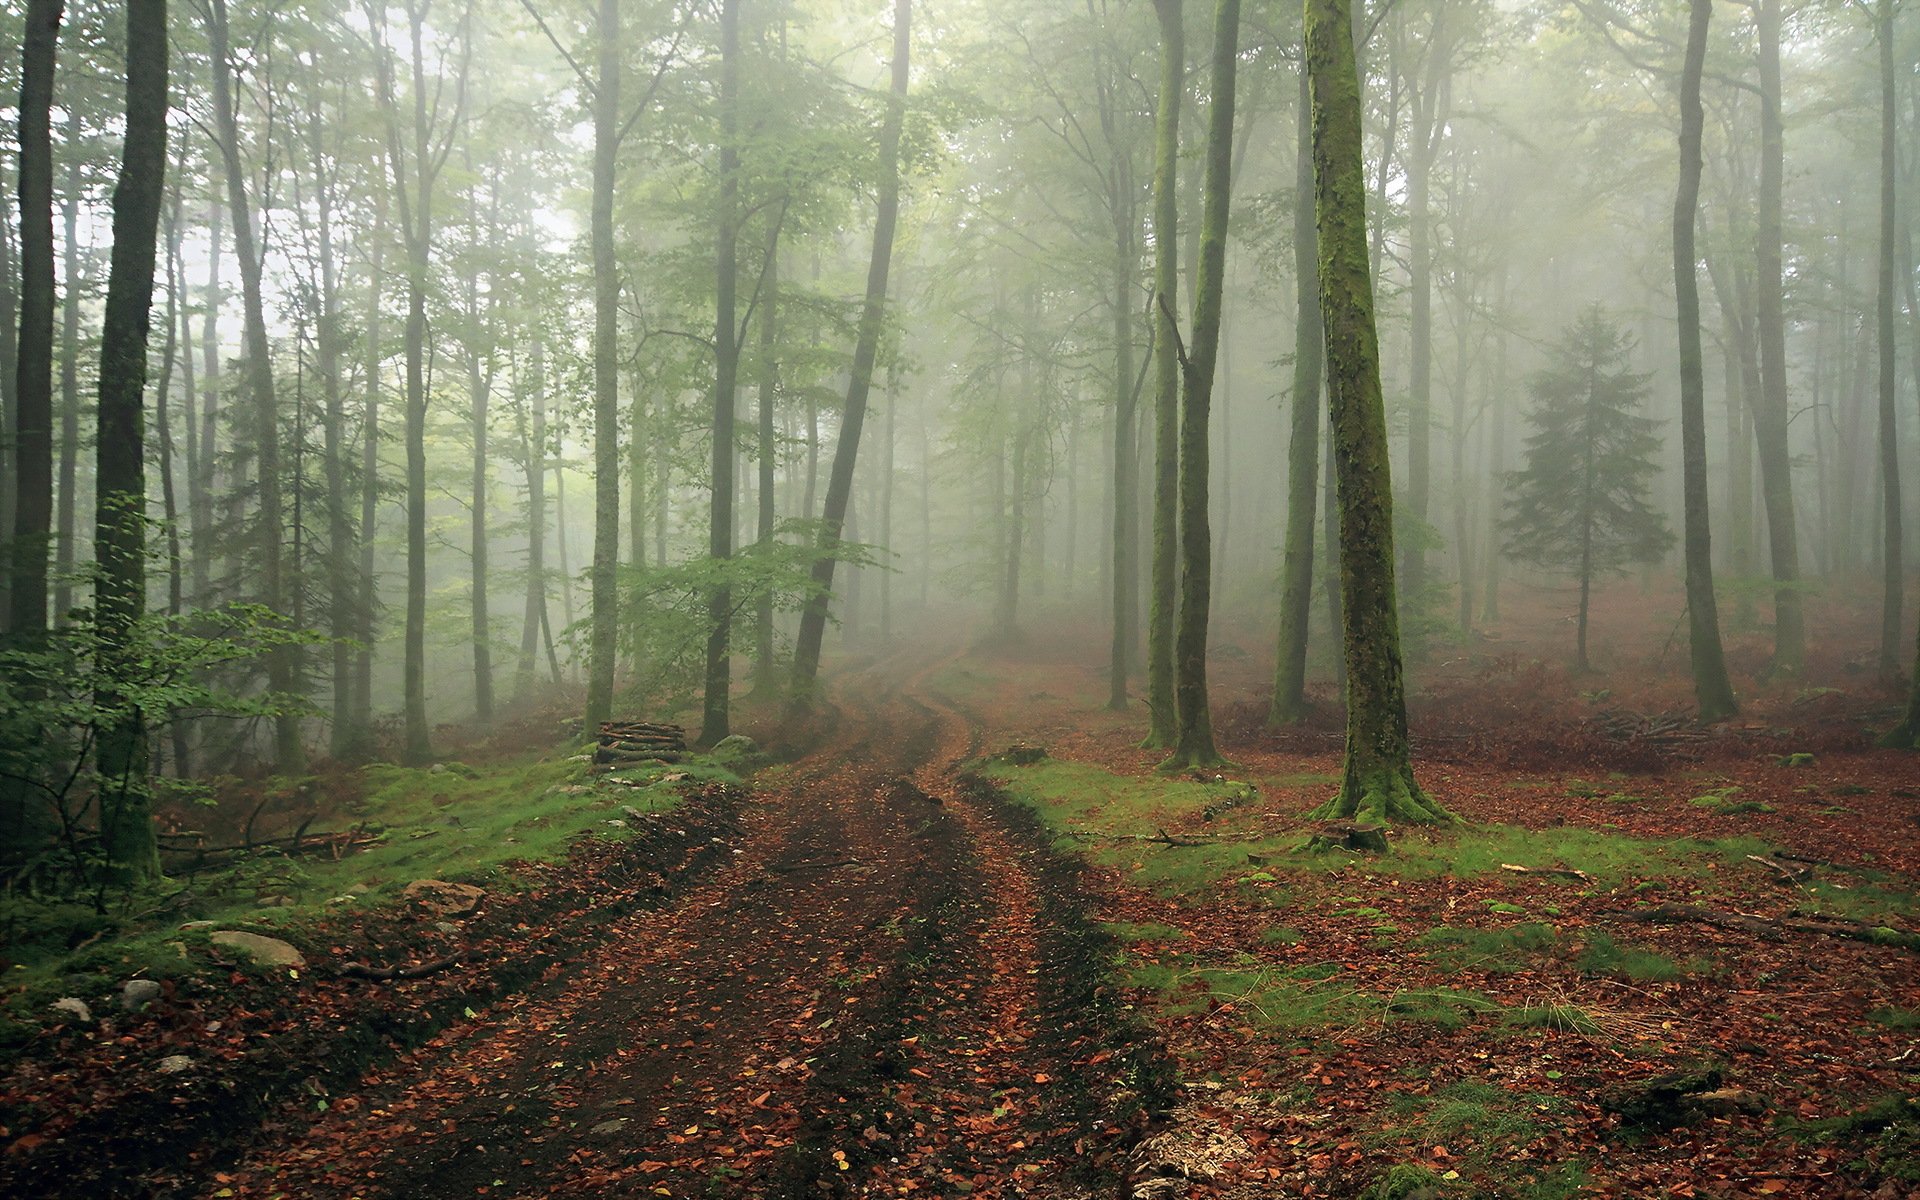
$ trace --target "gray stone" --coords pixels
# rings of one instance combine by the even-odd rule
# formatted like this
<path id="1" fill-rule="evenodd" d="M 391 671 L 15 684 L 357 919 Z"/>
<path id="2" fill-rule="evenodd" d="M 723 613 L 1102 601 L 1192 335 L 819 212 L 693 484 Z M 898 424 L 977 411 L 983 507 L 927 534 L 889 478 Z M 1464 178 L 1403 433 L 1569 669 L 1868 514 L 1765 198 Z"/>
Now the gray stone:
<path id="1" fill-rule="evenodd" d="M 624 829 L 628 827 L 627 821 L 620 819 L 610 819 L 603 822 L 608 826 L 620 829 Z"/>
<path id="2" fill-rule="evenodd" d="M 631 1122 L 629 1118 L 619 1118 L 602 1122 L 592 1127 L 590 1132 L 595 1135 L 605 1136 L 619 1132 Z"/>
<path id="3" fill-rule="evenodd" d="M 162 988 L 158 982 L 150 979 L 130 979 L 123 986 L 119 1005 L 123 1011 L 136 1012 L 144 1008 L 147 1004 L 161 996 Z"/>
<path id="4" fill-rule="evenodd" d="M 435 923 L 434 927 L 436 931 L 444 935 L 450 935 L 460 933 L 460 927 L 448 921 L 440 921 Z"/>
<path id="5" fill-rule="evenodd" d="M 183 923 L 178 927 L 182 931 L 189 931 L 216 928 L 218 923 L 210 920 L 192 920 Z"/>
<path id="6" fill-rule="evenodd" d="M 430 768 L 430 774 L 438 775 L 447 773 L 448 769 L 445 763 L 434 763 Z"/>
<path id="7" fill-rule="evenodd" d="M 155 1068 L 158 1073 L 165 1075 L 172 1075 L 187 1071 L 194 1067 L 194 1062 L 188 1055 L 176 1054 L 167 1056 L 161 1059 Z"/>
<path id="8" fill-rule="evenodd" d="M 648 815 L 631 806 L 622 806 L 621 810 L 623 817 L 630 821 L 644 821 L 648 819 Z"/>
<path id="9" fill-rule="evenodd" d="M 223 931 L 212 933 L 211 940 L 214 945 L 235 951 L 259 965 L 276 967 L 303 968 L 306 964 L 304 957 L 294 946 L 283 940 L 242 931 Z"/>
<path id="10" fill-rule="evenodd" d="M 403 891 L 405 898 L 418 904 L 436 916 L 447 917 L 463 917 L 476 912 L 485 896 L 484 890 L 474 885 L 430 879 L 423 879 L 410 882 Z"/>
<path id="11" fill-rule="evenodd" d="M 85 1001 L 75 997 L 67 996 L 54 1001 L 51 1006 L 55 1011 L 82 1023 L 90 1023 L 93 1019 L 90 1008 Z"/>

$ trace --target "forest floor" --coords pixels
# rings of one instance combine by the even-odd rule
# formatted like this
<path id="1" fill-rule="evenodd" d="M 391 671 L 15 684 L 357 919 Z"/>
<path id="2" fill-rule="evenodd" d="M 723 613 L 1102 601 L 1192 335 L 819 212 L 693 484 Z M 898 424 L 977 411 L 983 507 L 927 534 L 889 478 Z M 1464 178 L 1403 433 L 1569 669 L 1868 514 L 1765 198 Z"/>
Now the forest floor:
<path id="1" fill-rule="evenodd" d="M 1223 629 L 1212 666 L 1225 769 L 1168 778 L 1139 745 L 1140 713 L 1107 714 L 1095 631 L 1066 625 L 966 650 L 950 633 L 835 669 L 834 701 L 745 792 L 702 785 L 621 840 L 589 837 L 456 926 L 385 908 L 305 934 L 315 957 L 425 962 L 458 944 L 459 961 L 422 979 L 364 982 L 318 968 L 294 982 L 235 971 L 226 990 L 184 985 L 141 1014 L 47 1032 L 0 1075 L 0 1189 L 11 1195 L 131 1194 L 256 1197 L 573 1196 L 1428 1197 L 1920 1197 L 1920 759 L 1870 746 L 1896 698 L 1841 649 L 1866 643 L 1859 615 L 1829 604 L 1805 675 L 1765 683 L 1760 633 L 1731 639 L 1743 715 L 1709 731 L 1691 725 L 1667 627 L 1672 598 L 1622 588 L 1595 638 L 1609 675 L 1575 676 L 1556 665 L 1560 627 L 1542 603 L 1468 643 L 1430 647 L 1413 669 L 1418 771 L 1461 827 L 1397 831 L 1387 854 L 1308 853 L 1309 810 L 1329 794 L 1339 765 L 1340 721 L 1328 698 L 1305 725 L 1267 731 L 1262 654 Z M 153 1063 L 184 1052 L 195 1067 L 161 1078 Z"/>

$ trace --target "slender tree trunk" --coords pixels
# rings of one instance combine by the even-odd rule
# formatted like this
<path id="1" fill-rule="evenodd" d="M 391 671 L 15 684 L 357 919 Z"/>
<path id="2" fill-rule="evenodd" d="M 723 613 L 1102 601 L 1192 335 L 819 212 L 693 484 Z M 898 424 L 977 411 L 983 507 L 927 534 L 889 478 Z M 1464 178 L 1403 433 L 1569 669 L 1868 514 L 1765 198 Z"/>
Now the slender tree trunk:
<path id="1" fill-rule="evenodd" d="M 1895 319 L 1894 315 L 1896 216 L 1896 83 L 1892 0 L 1879 0 L 1876 16 L 1882 106 L 1881 123 L 1880 238 L 1877 289 L 1877 320 L 1879 439 L 1883 508 L 1883 602 L 1880 659 L 1881 672 L 1890 676 L 1897 672 L 1900 655 L 1904 573 L 1902 509 L 1896 407 Z"/>
<path id="2" fill-rule="evenodd" d="M 1296 272 L 1296 326 L 1289 449 L 1287 527 L 1281 578 L 1280 628 L 1274 693 L 1268 725 L 1278 726 L 1296 722 L 1306 714 L 1305 679 L 1311 608 L 1320 429 L 1319 416 L 1323 379 L 1324 337 L 1320 306 L 1316 235 L 1312 205 L 1313 171 L 1309 87 L 1303 58 L 1299 79 L 1295 188 L 1292 243 Z"/>
<path id="3" fill-rule="evenodd" d="M 15 225 L 8 212 L 8 197 L 0 192 L 0 545 L 9 545 L 13 534 L 18 493 L 17 437 L 18 433 L 17 387 L 19 316 L 18 267 L 13 236 Z M 0 638 L 9 630 L 12 611 L 12 569 L 5 550 L 0 550 Z"/>
<path id="4" fill-rule="evenodd" d="M 1423 794 L 1412 772 L 1395 599 L 1391 483 L 1363 199 L 1361 92 L 1355 63 L 1350 0 L 1309 0 L 1307 7 L 1307 57 L 1312 100 L 1319 265 L 1340 508 L 1341 581 L 1347 685 L 1346 757 L 1340 791 L 1318 813 L 1375 820 L 1449 821 L 1450 814 Z"/>
<path id="5" fill-rule="evenodd" d="M 1783 283 L 1782 193 L 1784 168 L 1780 68 L 1781 30 L 1780 0 L 1759 0 L 1757 11 L 1761 113 L 1761 150 L 1756 258 L 1758 282 L 1758 335 L 1762 381 L 1755 421 L 1775 587 L 1775 645 L 1772 669 L 1797 675 L 1804 662 L 1804 637 L 1797 528 L 1791 472 Z"/>
<path id="6" fill-rule="evenodd" d="M 908 88 L 912 0 L 894 0 L 894 43 L 888 106 L 881 137 L 877 216 L 865 298 L 845 407 L 823 508 L 818 554 L 811 576 L 817 590 L 804 609 L 796 642 L 794 670 L 794 699 L 803 705 L 810 701 L 819 664 L 837 552 L 851 492 L 860 436 L 882 331 L 900 190 L 900 144 Z"/>
<path id="7" fill-rule="evenodd" d="M 1221 333 L 1226 240 L 1230 205 L 1240 0 L 1218 0 L 1210 79 L 1210 102 L 1191 346 L 1182 364 L 1182 418 L 1180 428 L 1180 605 L 1174 640 L 1176 743 L 1162 769 L 1217 765 L 1221 760 L 1214 743 L 1209 710 L 1206 669 L 1211 592 L 1212 536 L 1209 521 L 1209 414 Z"/>
<path id="8" fill-rule="evenodd" d="M 317 251 L 320 279 L 319 310 L 316 331 L 316 351 L 325 407 L 323 430 L 324 471 L 327 490 L 328 549 L 326 557 L 332 705 L 329 752 L 336 759 L 346 759 L 354 746 L 352 637 L 356 634 L 354 586 L 352 572 L 354 534 L 346 486 L 344 401 L 340 369 L 341 347 L 338 271 L 332 234 L 333 186 L 324 150 L 322 121 L 317 110 L 309 115 L 308 136 L 315 184 Z"/>
<path id="9" fill-rule="evenodd" d="M 880 634 L 883 645 L 890 642 L 892 633 L 891 581 L 895 572 L 892 564 L 897 560 L 893 544 L 893 502 L 895 486 L 896 417 L 901 395 L 900 368 L 897 362 L 889 365 L 887 397 L 884 425 L 879 504 L 880 512 L 880 541 L 885 557 L 879 580 L 880 602 Z"/>
<path id="10" fill-rule="evenodd" d="M 779 222 L 770 220 L 767 235 L 759 333 L 757 403 L 758 446 L 757 473 L 758 482 L 756 544 L 764 554 L 771 550 L 775 524 L 775 472 L 778 455 L 775 425 L 775 405 L 779 384 L 778 344 L 780 288 L 779 265 Z M 757 695 L 770 694 L 775 685 L 774 597 L 770 589 L 763 589 L 756 601 L 752 691 Z"/>
<path id="11" fill-rule="evenodd" d="M 1595 525 L 1600 519 L 1595 500 L 1597 417 L 1597 363 L 1589 363 L 1589 393 L 1583 429 L 1584 447 L 1580 509 L 1581 540 L 1578 570 L 1580 591 L 1578 604 L 1576 638 L 1576 671 L 1586 674 L 1592 670 L 1587 648 Z"/>
<path id="12" fill-rule="evenodd" d="M 719 102 L 721 127 L 719 202 L 716 263 L 715 379 L 713 404 L 709 554 L 718 563 L 733 557 L 739 338 L 737 310 L 739 149 L 738 144 L 739 0 L 722 0 L 720 16 L 721 54 Z M 704 699 L 701 743 L 709 746 L 728 736 L 730 725 L 732 590 L 724 575 L 709 597 Z"/>
<path id="13" fill-rule="evenodd" d="M 167 287 L 166 332 L 155 399 L 155 424 L 167 550 L 167 613 L 178 618 L 185 609 L 184 562 L 170 411 L 173 378 L 177 363 L 184 361 L 186 369 L 183 390 L 185 423 L 191 437 L 193 410 L 193 384 L 191 326 L 180 300 L 185 280 L 179 257 L 184 230 L 181 220 L 181 186 L 185 155 L 183 147 L 176 158 L 171 179 L 171 198 L 166 211 L 166 279 Z M 168 726 L 174 776 L 186 779 L 191 773 L 188 726 L 178 712 L 170 712 Z"/>
<path id="14" fill-rule="evenodd" d="M 1685 574 L 1688 599 L 1690 659 L 1701 720 L 1716 721 L 1738 711 L 1724 661 L 1712 569 L 1698 270 L 1695 237 L 1702 163 L 1703 112 L 1699 95 L 1713 0 L 1691 0 L 1690 30 L 1681 85 L 1680 176 L 1674 211 L 1673 248 L 1679 336 L 1685 536 Z"/>
<path id="15" fill-rule="evenodd" d="M 586 723 L 590 732 L 611 718 L 617 650 L 617 570 L 619 531 L 619 478 L 617 350 L 618 309 L 620 288 L 614 249 L 613 209 L 619 129 L 622 40 L 619 0 L 600 0 L 597 7 L 598 59 L 592 106 L 594 129 L 591 217 L 595 328 L 593 346 L 595 463 L 594 543 L 591 576 L 591 619 Z"/>
<path id="16" fill-rule="evenodd" d="M 382 296 L 386 242 L 387 190 L 377 185 L 364 335 L 364 386 L 362 440 L 362 470 L 359 523 L 360 578 L 355 613 L 356 640 L 349 736 L 343 752 L 351 759 L 365 758 L 371 750 L 373 659 L 376 630 L 375 617 L 378 597 L 374 542 L 379 496 L 379 454 L 382 375 L 384 359 L 382 336 Z"/>
<path id="17" fill-rule="evenodd" d="M 523 471 L 526 479 L 528 524 L 527 578 L 522 638 L 516 676 L 516 694 L 525 700 L 534 683 L 539 634 L 547 622 L 547 591 L 545 575 L 545 546 L 547 526 L 545 495 L 547 452 L 544 341 L 536 335 L 532 348 L 525 393 L 532 410 L 529 431 L 523 430 Z"/>
<path id="18" fill-rule="evenodd" d="M 57 40 L 64 7 L 61 0 L 28 0 L 23 41 L 19 127 L 20 302 L 15 385 L 16 489 L 12 546 L 9 634 L 22 644 L 37 644 L 48 627 L 48 544 L 52 526 L 52 411 L 53 315 L 55 304 L 51 121 Z"/>
<path id="19" fill-rule="evenodd" d="M 1179 406 L 1181 342 L 1178 331 L 1180 265 L 1178 243 L 1179 126 L 1185 91 L 1185 46 L 1183 0 L 1154 0 L 1160 35 L 1159 93 L 1156 107 L 1153 194 L 1154 262 L 1154 371 L 1152 523 L 1147 675 L 1150 724 L 1144 745 L 1150 748 L 1173 748 L 1178 736 L 1174 641 L 1178 604 L 1179 494 Z M 1116 559 L 1116 574 L 1135 575 L 1130 561 L 1123 569 Z M 1129 497 L 1126 512 L 1134 510 Z"/>
<path id="20" fill-rule="evenodd" d="M 120 692 L 117 682 L 141 670 L 141 647 L 134 631 L 145 610 L 145 538 L 144 399 L 158 228 L 167 172 L 168 30 L 165 0 L 127 0 L 126 117 L 123 157 L 112 203 L 113 246 L 101 342 L 96 459 L 96 611 L 105 688 L 98 703 L 119 715 L 102 732 L 96 759 L 101 778 L 101 831 L 109 863 L 136 880 L 157 877 L 160 867 L 146 776 L 145 714 Z"/>
<path id="21" fill-rule="evenodd" d="M 494 700 L 489 601 L 487 582 L 489 567 L 488 522 L 488 416 L 491 389 L 490 370 L 483 371 L 478 353 L 469 356 L 469 392 L 471 400 L 471 437 L 472 441 L 470 550 L 472 578 L 471 591 L 471 631 L 475 679 L 476 722 L 483 728 L 493 723 Z"/>
<path id="22" fill-rule="evenodd" d="M 226 0 L 211 0 L 209 30 L 216 128 L 227 188 L 234 245 L 242 276 L 247 385 L 254 408 L 258 496 L 260 603 L 269 610 L 284 615 L 290 611 L 283 575 L 282 538 L 284 531 L 280 469 L 278 414 L 264 306 L 261 257 L 255 242 L 246 173 L 241 161 L 235 101 L 232 92 L 232 71 Z M 275 765 L 282 773 L 298 773 L 305 763 L 297 716 L 288 711 L 275 719 Z M 268 687 L 281 696 L 293 696 L 298 685 L 298 649 L 285 646 L 268 651 Z"/>
<path id="23" fill-rule="evenodd" d="M 200 335 L 202 370 L 197 462 L 189 480 L 189 509 L 193 533 L 191 548 L 192 593 L 198 605 L 210 604 L 214 538 L 214 483 L 216 476 L 216 423 L 221 404 L 221 370 L 219 332 L 219 311 L 224 300 L 220 277 L 223 246 L 225 207 L 210 200 L 208 219 L 210 243 L 207 280 L 203 294 L 204 309 Z"/>
<path id="24" fill-rule="evenodd" d="M 69 110 L 68 143 L 73 148 L 68 163 L 63 210 L 61 358 L 60 386 L 61 396 L 58 501 L 56 519 L 53 620 L 56 625 L 65 625 L 74 603 L 78 496 L 78 464 L 80 435 L 80 406 L 78 377 L 82 279 L 80 267 L 78 221 L 82 192 L 79 105 Z"/>

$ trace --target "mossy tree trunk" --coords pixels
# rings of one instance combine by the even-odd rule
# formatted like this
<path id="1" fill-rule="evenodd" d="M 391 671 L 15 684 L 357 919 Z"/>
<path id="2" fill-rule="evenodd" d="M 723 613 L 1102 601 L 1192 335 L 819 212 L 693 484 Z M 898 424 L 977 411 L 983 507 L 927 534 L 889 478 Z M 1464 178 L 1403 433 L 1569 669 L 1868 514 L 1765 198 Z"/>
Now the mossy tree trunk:
<path id="1" fill-rule="evenodd" d="M 1360 90 L 1353 43 L 1350 0 L 1307 0 L 1307 61 L 1311 90 L 1319 264 L 1335 461 L 1339 482 L 1342 605 L 1347 676 L 1347 728 L 1345 762 L 1339 793 L 1315 815 L 1379 821 L 1447 821 L 1452 815 L 1422 793 L 1411 767 L 1395 597 L 1391 484 L 1366 229 Z"/>
<path id="2" fill-rule="evenodd" d="M 1674 212 L 1673 247 L 1679 339 L 1685 541 L 1685 573 L 1690 625 L 1690 655 L 1699 715 L 1704 720 L 1718 720 L 1738 711 L 1725 665 L 1713 582 L 1704 404 L 1704 381 L 1695 237 L 1701 176 L 1703 114 L 1700 93 L 1712 0 L 1692 0 L 1688 41 L 1681 84 L 1680 176 Z"/>
<path id="3" fill-rule="evenodd" d="M 98 701 L 114 717 L 100 735 L 97 762 L 101 776 L 102 834 L 110 864 L 133 878 L 148 879 L 161 874 L 147 783 L 147 749 L 143 714 L 120 693 L 115 682 L 139 670 L 141 651 L 133 635 L 145 608 L 145 545 L 144 396 L 159 217 L 165 187 L 168 85 L 168 26 L 165 0 L 129 0 L 127 6 L 126 119 L 122 162 L 112 202 L 113 247 L 101 342 L 96 459 L 97 616 L 106 693 Z"/>
<path id="4" fill-rule="evenodd" d="M 1305 715 L 1305 672 L 1311 607 L 1320 432 L 1319 412 L 1324 370 L 1324 326 L 1321 318 L 1314 215 L 1308 199 L 1314 191 L 1309 88 L 1303 61 L 1300 77 L 1293 248 L 1296 267 L 1297 310 L 1288 473 L 1288 507 L 1286 536 L 1281 577 L 1280 626 L 1274 695 L 1269 715 L 1270 727 L 1296 722 Z"/>
<path id="5" fill-rule="evenodd" d="M 1180 345 L 1177 324 L 1179 266 L 1178 239 L 1179 120 L 1184 99 L 1185 65 L 1183 0 L 1154 0 L 1162 44 L 1158 104 L 1156 111 L 1153 190 L 1154 266 L 1154 470 L 1147 675 L 1150 723 L 1144 746 L 1170 749 L 1178 737 L 1174 672 L 1174 642 L 1178 597 L 1178 529 Z"/>
<path id="6" fill-rule="evenodd" d="M 1211 532 L 1209 516 L 1209 415 L 1221 330 L 1226 241 L 1230 208 L 1240 0 L 1220 0 L 1216 6 L 1199 251 L 1194 291 L 1193 339 L 1182 364 L 1181 420 L 1179 433 L 1180 603 L 1174 642 L 1175 694 L 1177 723 L 1175 747 L 1162 769 L 1217 765 L 1222 761 L 1214 744 L 1209 712 L 1206 669 L 1211 582 Z"/>

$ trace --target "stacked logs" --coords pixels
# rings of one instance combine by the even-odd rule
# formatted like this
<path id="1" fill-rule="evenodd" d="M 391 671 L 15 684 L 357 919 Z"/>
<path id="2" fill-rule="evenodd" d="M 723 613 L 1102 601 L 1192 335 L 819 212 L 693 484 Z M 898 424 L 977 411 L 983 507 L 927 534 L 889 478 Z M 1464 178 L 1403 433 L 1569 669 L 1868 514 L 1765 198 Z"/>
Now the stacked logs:
<path id="1" fill-rule="evenodd" d="M 678 763 L 686 753 L 686 732 L 682 726 L 635 721 L 612 721 L 601 724 L 594 756 L 595 765 L 621 766 L 647 762 Z"/>

